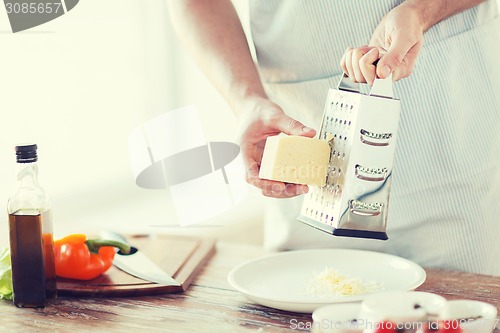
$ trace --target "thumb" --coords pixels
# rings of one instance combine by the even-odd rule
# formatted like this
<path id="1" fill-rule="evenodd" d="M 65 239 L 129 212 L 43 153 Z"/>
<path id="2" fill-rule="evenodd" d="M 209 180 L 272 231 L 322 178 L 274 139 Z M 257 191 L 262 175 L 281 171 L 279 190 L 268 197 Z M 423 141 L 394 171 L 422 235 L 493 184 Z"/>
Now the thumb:
<path id="1" fill-rule="evenodd" d="M 380 59 L 377 65 L 377 76 L 383 79 L 390 75 L 403 61 L 409 51 L 414 45 L 410 39 L 400 36 L 397 32 L 393 37 L 392 42 L 387 52 Z"/>
<path id="2" fill-rule="evenodd" d="M 286 134 L 291 135 L 296 135 L 312 137 L 316 134 L 315 130 L 304 125 L 300 122 L 284 114 L 283 114 L 275 120 L 275 127 L 280 131 Z"/>

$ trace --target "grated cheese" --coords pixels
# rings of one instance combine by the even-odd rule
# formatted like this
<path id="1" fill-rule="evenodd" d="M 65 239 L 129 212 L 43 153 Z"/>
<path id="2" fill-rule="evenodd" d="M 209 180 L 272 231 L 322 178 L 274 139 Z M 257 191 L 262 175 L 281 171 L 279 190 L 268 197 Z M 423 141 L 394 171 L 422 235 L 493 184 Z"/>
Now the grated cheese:
<path id="1" fill-rule="evenodd" d="M 308 289 L 308 293 L 319 297 L 346 296 L 352 296 L 370 293 L 378 291 L 382 289 L 382 284 L 371 281 L 367 281 L 360 278 L 352 278 L 341 274 L 335 270 L 327 266 L 322 272 L 313 274 L 313 277 L 309 280 L 307 288 Z"/>

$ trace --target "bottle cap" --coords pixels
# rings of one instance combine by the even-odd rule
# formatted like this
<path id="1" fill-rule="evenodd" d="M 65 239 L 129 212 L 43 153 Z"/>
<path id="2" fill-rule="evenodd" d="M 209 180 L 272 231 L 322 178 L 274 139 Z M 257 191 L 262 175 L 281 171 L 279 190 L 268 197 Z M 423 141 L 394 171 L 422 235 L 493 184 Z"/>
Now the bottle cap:
<path id="1" fill-rule="evenodd" d="M 17 164 L 18 163 L 32 163 L 37 161 L 38 160 L 37 155 L 37 145 L 35 144 L 27 144 L 25 145 L 19 145 L 15 147 Z"/>

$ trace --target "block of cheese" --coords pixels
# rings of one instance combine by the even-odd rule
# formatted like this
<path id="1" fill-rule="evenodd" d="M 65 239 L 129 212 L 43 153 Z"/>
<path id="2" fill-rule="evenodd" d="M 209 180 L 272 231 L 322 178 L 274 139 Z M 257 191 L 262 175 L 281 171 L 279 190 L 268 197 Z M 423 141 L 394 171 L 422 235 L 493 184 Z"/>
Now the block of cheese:
<path id="1" fill-rule="evenodd" d="M 311 138 L 299 136 L 294 136 L 278 135 L 267 138 L 260 168 L 259 177 L 262 179 L 274 180 L 288 183 L 312 185 L 321 187 L 325 185 L 328 168 L 330 153 L 330 147 L 327 141 Z"/>

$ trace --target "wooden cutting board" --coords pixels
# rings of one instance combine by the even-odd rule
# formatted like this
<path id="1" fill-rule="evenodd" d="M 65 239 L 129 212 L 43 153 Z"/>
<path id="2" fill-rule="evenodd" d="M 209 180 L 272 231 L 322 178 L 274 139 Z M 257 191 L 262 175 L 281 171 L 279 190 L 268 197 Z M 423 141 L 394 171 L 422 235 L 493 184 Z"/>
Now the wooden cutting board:
<path id="1" fill-rule="evenodd" d="M 177 281 L 182 286 L 171 286 L 161 285 L 143 280 L 128 274 L 113 266 L 104 274 L 92 280 L 86 281 L 58 278 L 57 283 L 58 295 L 99 297 L 120 296 L 139 296 L 183 292 L 187 289 L 204 263 L 215 253 L 215 240 L 183 236 L 168 236 L 162 235 L 153 237 L 143 236 L 134 236 L 128 237 L 129 243 L 144 253 Z"/>

